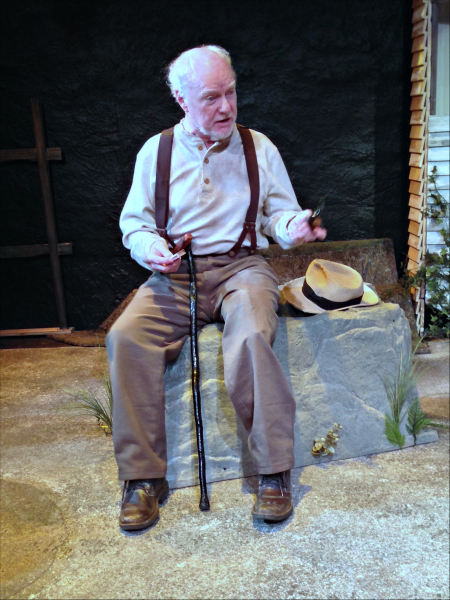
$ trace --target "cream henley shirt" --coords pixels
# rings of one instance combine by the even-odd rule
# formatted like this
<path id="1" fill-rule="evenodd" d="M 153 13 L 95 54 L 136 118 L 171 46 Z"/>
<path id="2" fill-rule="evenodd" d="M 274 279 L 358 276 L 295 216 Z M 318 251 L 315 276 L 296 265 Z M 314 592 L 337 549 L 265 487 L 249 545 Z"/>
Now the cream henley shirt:
<path id="1" fill-rule="evenodd" d="M 174 127 L 174 134 L 170 180 L 168 233 L 175 242 L 186 233 L 193 234 L 192 249 L 194 254 L 202 255 L 228 252 L 237 241 L 241 233 L 250 201 L 250 188 L 241 138 L 236 126 L 228 139 L 215 143 L 208 150 L 201 138 L 186 132 L 181 121 Z M 301 209 L 297 201 L 285 167 L 277 148 L 264 134 L 251 130 L 255 146 L 259 170 L 260 192 L 256 229 L 257 235 L 257 249 L 265 248 L 269 245 L 266 235 L 270 236 L 285 249 L 298 245 L 290 240 L 287 231 L 287 224 Z M 131 188 L 120 218 L 120 226 L 123 233 L 123 243 L 131 252 L 131 256 L 142 266 L 149 269 L 149 265 L 144 262 L 154 242 L 161 239 L 156 229 L 154 212 L 155 202 L 154 198 L 156 163 L 160 134 L 149 139 L 138 154 Z M 243 242 L 243 248 L 250 245 L 249 235 Z"/>

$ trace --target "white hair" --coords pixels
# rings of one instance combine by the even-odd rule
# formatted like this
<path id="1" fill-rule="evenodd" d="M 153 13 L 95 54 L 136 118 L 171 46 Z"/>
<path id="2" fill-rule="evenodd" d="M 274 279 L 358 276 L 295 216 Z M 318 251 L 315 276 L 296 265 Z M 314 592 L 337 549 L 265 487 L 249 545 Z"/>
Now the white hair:
<path id="1" fill-rule="evenodd" d="M 185 51 L 172 61 L 166 69 L 166 81 L 170 88 L 172 95 L 176 98 L 176 92 L 186 99 L 188 89 L 192 82 L 192 77 L 195 70 L 195 64 L 198 59 L 196 56 L 198 50 L 205 49 L 212 51 L 225 60 L 232 70 L 234 77 L 237 77 L 232 66 L 230 55 L 225 49 L 219 46 L 211 45 L 203 45 Z"/>

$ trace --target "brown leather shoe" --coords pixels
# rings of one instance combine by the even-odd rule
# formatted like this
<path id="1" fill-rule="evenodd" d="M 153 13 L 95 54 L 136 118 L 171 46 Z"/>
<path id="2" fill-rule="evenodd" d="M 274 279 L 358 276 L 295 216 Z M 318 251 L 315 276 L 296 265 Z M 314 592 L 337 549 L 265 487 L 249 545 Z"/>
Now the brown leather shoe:
<path id="1" fill-rule="evenodd" d="M 159 504 L 165 501 L 169 493 L 168 481 L 164 478 L 157 479 L 146 479 L 126 481 L 123 492 L 121 511 L 119 519 L 119 524 L 122 529 L 127 530 L 137 530 L 149 527 L 157 521 L 159 516 Z"/>
<path id="2" fill-rule="evenodd" d="M 261 518 L 267 521 L 282 521 L 288 518 L 293 512 L 293 506 L 291 498 L 290 483 L 290 470 L 270 475 L 260 475 L 259 489 L 252 513 L 256 517 Z"/>

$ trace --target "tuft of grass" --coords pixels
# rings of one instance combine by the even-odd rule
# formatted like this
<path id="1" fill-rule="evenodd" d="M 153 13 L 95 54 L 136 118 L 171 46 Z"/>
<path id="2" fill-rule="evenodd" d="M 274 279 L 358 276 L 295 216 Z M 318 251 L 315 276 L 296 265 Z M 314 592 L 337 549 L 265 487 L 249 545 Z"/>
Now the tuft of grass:
<path id="1" fill-rule="evenodd" d="M 400 426 L 406 414 L 405 405 L 408 393 L 414 385 L 414 373 L 418 363 L 413 364 L 413 358 L 422 340 L 421 339 L 411 354 L 405 362 L 401 352 L 396 374 L 392 380 L 386 378 L 384 385 L 387 394 L 391 415 L 385 414 L 385 433 L 388 440 L 392 445 L 398 445 L 400 449 L 404 446 L 405 440 L 405 436 L 400 433 Z"/>
<path id="2" fill-rule="evenodd" d="M 103 369 L 103 382 L 105 399 L 98 397 L 95 392 L 88 388 L 81 388 L 74 390 L 64 390 L 67 394 L 77 400 L 60 408 L 62 410 L 77 411 L 77 414 L 83 414 L 94 417 L 99 425 L 106 435 L 112 435 L 113 431 L 113 400 L 111 380 L 107 369 L 102 351 L 99 344 L 99 346 Z"/>

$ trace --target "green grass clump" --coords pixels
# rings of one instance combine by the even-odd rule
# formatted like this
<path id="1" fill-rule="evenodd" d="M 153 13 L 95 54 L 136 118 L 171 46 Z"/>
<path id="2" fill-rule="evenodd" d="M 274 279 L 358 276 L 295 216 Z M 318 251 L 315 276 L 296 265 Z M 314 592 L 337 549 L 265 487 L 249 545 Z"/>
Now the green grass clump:
<path id="1" fill-rule="evenodd" d="M 398 368 L 396 374 L 392 380 L 387 379 L 384 383 L 391 411 L 391 415 L 385 414 L 385 434 L 388 440 L 392 445 L 397 446 L 401 449 L 405 443 L 405 437 L 400 431 L 400 425 L 407 414 L 407 420 L 406 429 L 409 434 L 413 436 L 414 442 L 416 446 L 417 436 L 423 428 L 435 425 L 431 420 L 426 417 L 422 410 L 419 398 L 416 397 L 407 410 L 404 409 L 408 393 L 414 385 L 414 376 L 417 363 L 413 364 L 413 358 L 422 342 L 422 337 L 418 342 L 414 350 L 409 356 L 408 360 L 405 363 L 401 353 Z"/>
<path id="2" fill-rule="evenodd" d="M 388 440 L 391 444 L 402 448 L 405 443 L 405 437 L 400 431 L 400 426 L 407 412 L 403 410 L 407 397 L 408 393 L 414 385 L 414 372 L 417 364 L 413 364 L 413 358 L 417 347 L 409 356 L 405 363 L 401 352 L 399 363 L 396 374 L 392 380 L 386 378 L 384 385 L 386 391 L 391 412 L 391 415 L 385 414 L 385 434 Z"/>
<path id="3" fill-rule="evenodd" d="M 113 399 L 111 381 L 102 353 L 101 355 L 103 370 L 103 385 L 106 398 L 102 399 L 95 394 L 90 388 L 82 388 L 74 390 L 64 390 L 67 394 L 77 400 L 60 408 L 63 410 L 72 410 L 77 411 L 77 414 L 83 414 L 94 417 L 99 425 L 106 435 L 112 435 L 113 431 Z"/>

